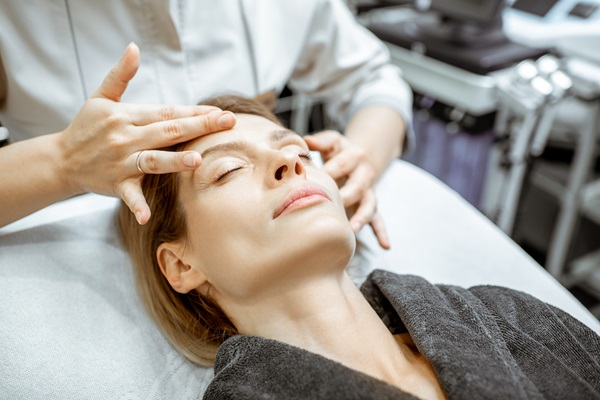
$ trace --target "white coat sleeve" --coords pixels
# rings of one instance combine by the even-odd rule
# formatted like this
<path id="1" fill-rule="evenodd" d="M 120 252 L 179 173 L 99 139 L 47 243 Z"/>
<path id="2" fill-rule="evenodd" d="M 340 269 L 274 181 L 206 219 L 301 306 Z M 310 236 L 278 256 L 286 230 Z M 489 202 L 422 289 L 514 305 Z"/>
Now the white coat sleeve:
<path id="1" fill-rule="evenodd" d="M 406 143 L 404 149 L 409 151 L 414 145 L 414 133 L 412 127 L 412 91 L 403 79 L 401 70 L 390 63 L 389 52 L 383 43 L 365 28 L 358 23 L 342 0 L 323 0 L 315 7 L 311 25 L 298 64 L 290 79 L 289 86 L 296 92 L 305 94 L 323 101 L 327 115 L 340 126 L 345 127 L 353 115 L 363 107 L 376 104 L 389 106 L 401 114 L 407 127 Z"/>

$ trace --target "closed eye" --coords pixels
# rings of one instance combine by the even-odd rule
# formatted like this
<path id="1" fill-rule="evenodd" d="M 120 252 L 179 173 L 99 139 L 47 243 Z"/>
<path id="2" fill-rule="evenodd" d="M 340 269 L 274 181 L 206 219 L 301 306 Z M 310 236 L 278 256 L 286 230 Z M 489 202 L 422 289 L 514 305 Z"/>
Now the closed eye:
<path id="1" fill-rule="evenodd" d="M 244 167 L 242 165 L 238 165 L 229 169 L 218 177 L 216 180 L 218 182 L 222 180 L 224 178 L 229 174 L 242 168 Z"/>
<path id="2" fill-rule="evenodd" d="M 230 174 L 238 170 L 242 169 L 245 165 L 236 165 L 228 169 L 217 177 L 216 182 L 220 182 Z M 313 157 L 310 151 L 306 150 L 308 151 L 302 151 L 297 155 L 300 157 L 305 159 L 309 162 L 311 161 Z"/>
<path id="3" fill-rule="evenodd" d="M 312 160 L 312 155 L 309 150 L 305 152 L 298 153 L 299 157 L 305 158 L 309 160 Z"/>

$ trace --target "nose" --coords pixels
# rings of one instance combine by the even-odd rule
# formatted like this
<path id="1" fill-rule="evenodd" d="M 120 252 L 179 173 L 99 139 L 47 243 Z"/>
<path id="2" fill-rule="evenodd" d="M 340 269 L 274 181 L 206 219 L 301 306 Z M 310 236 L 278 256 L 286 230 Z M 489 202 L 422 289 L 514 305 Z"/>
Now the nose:
<path id="1" fill-rule="evenodd" d="M 298 155 L 291 151 L 280 150 L 276 150 L 272 166 L 271 177 L 274 178 L 274 182 L 283 182 L 288 179 L 295 177 L 299 177 L 306 178 L 306 172 L 305 167 L 299 155 Z"/>

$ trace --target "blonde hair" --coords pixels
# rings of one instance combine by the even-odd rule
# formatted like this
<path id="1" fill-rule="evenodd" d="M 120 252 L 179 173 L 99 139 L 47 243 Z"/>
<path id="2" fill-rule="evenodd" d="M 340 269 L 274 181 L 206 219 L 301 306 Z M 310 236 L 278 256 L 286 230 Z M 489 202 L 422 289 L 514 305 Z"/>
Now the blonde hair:
<path id="1" fill-rule="evenodd" d="M 162 273 L 156 257 L 156 252 L 160 243 L 186 241 L 186 217 L 178 197 L 179 183 L 178 174 L 168 174 L 156 175 L 146 174 L 142 181 L 142 189 L 152 214 L 150 219 L 146 225 L 139 225 L 133 214 L 123 202 L 118 213 L 118 222 L 121 238 L 132 259 L 138 294 L 148 313 L 167 339 L 184 357 L 199 365 L 210 366 L 214 363 L 217 348 L 227 338 L 238 333 L 235 326 L 214 300 L 200 294 L 196 289 L 184 295 L 174 290 Z M 281 123 L 267 108 L 257 101 L 237 96 L 227 95 L 206 100 L 200 104 L 215 106 L 236 113 L 259 115 L 281 125 Z M 187 143 L 182 143 L 166 149 L 172 151 L 182 150 Z"/>

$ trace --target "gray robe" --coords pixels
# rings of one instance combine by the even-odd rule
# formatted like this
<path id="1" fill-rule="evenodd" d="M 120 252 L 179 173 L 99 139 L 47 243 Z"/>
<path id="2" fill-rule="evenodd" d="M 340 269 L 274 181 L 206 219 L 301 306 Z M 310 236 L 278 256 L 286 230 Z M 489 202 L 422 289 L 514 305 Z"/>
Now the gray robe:
<path id="1" fill-rule="evenodd" d="M 432 364 L 448 399 L 600 399 L 600 336 L 568 314 L 529 295 L 506 288 L 491 286 L 478 286 L 468 289 L 447 285 L 434 285 L 419 277 L 375 270 L 360 289 L 393 334 L 408 331 L 419 350 Z M 415 399 L 398 388 L 321 356 L 278 341 L 252 336 L 237 335 L 226 340 L 218 350 L 215 366 L 215 377 L 205 392 L 205 399 Z"/>

